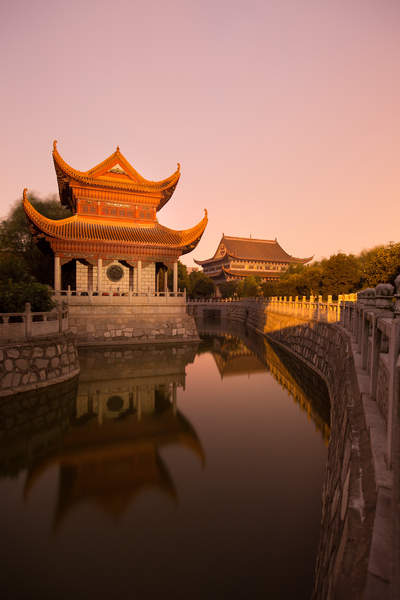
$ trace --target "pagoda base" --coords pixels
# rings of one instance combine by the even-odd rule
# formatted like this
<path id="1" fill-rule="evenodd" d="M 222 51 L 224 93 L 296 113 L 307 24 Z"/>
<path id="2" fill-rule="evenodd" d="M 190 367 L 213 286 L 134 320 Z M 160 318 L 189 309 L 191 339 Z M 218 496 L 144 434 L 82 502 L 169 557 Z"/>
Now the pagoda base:
<path id="1" fill-rule="evenodd" d="M 105 303 L 100 303 L 101 299 L 95 304 L 78 303 L 76 296 L 73 303 L 69 303 L 69 324 L 70 330 L 76 337 L 77 346 L 96 345 L 116 345 L 136 343 L 140 344 L 147 343 L 198 342 L 199 338 L 196 325 L 193 317 L 187 314 L 185 297 L 165 298 L 135 298 L 135 303 L 125 304 L 119 304 L 115 302 L 109 303 L 105 297 Z"/>

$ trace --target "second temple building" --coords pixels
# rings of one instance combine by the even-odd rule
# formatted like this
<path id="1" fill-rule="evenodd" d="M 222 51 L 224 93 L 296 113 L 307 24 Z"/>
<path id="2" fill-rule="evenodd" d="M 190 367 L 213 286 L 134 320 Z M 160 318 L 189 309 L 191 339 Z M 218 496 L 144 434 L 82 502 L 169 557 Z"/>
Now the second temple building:
<path id="1" fill-rule="evenodd" d="M 195 260 L 196 263 L 202 267 L 205 274 L 212 279 L 217 286 L 225 281 L 242 280 L 252 275 L 258 277 L 265 282 L 278 280 L 281 274 L 286 271 L 291 264 L 306 264 L 314 257 L 302 258 L 297 258 L 290 255 L 281 247 L 277 240 L 268 240 L 227 236 L 223 234 L 213 257 L 206 260 Z"/>

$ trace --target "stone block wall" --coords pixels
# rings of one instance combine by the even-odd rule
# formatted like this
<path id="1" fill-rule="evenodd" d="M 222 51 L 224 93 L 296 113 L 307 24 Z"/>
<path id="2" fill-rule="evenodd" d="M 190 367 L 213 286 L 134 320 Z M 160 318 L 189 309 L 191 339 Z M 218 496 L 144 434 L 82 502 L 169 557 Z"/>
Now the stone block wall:
<path id="1" fill-rule="evenodd" d="M 62 335 L 44 339 L 38 339 L 22 343 L 12 343 L 0 347 L 0 396 L 5 396 L 28 390 L 35 389 L 70 379 L 79 374 L 79 361 L 76 347 L 73 337 L 66 335 Z"/>
<path id="2" fill-rule="evenodd" d="M 98 344 L 147 343 L 178 341 L 195 341 L 199 339 L 194 319 L 186 313 L 185 304 L 181 302 L 175 306 L 171 303 L 163 305 L 154 304 L 134 306 L 70 306 L 69 321 L 71 333 L 75 335 L 78 345 Z"/>
<path id="3" fill-rule="evenodd" d="M 322 497 L 323 506 L 320 545 L 317 559 L 314 598 L 320 600 L 331 598 L 362 598 L 366 584 L 377 497 L 369 436 L 356 375 L 350 339 L 339 327 L 322 323 L 311 323 L 307 325 L 290 326 L 269 334 L 269 338 L 300 357 L 325 379 L 328 385 L 331 404 L 331 441 L 329 447 L 327 468 Z"/>

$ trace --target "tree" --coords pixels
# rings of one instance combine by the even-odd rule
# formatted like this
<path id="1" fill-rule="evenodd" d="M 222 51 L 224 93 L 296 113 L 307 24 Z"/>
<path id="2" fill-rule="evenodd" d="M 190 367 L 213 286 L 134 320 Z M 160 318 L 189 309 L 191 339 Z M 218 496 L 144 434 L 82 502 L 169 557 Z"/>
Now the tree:
<path id="1" fill-rule="evenodd" d="M 22 201 L 20 200 L 15 203 L 7 217 L 0 224 L 0 250 L 13 254 L 23 260 L 27 273 L 43 283 L 52 284 L 54 271 L 54 259 L 53 254 L 50 248 L 43 248 L 46 244 L 42 241 L 42 247 L 46 252 L 41 251 L 31 234 L 26 216 L 23 209 Z M 71 216 L 71 210 L 62 207 L 56 197 L 52 196 L 46 199 L 41 199 L 31 194 L 29 199 L 34 207 L 42 214 L 48 218 L 57 219 L 62 219 Z"/>
<path id="2" fill-rule="evenodd" d="M 51 296 L 51 291 L 48 286 L 38 283 L 28 272 L 24 261 L 21 257 L 12 255 L 9 251 L 0 253 L 0 312 L 12 313 L 15 312 L 23 312 L 25 309 L 25 304 L 29 301 L 32 310 L 40 312 L 50 310 L 54 305 Z"/>
<path id="3" fill-rule="evenodd" d="M 237 292 L 238 287 L 238 283 L 235 279 L 230 281 L 225 281 L 218 285 L 220 293 L 222 298 L 230 298 L 234 296 Z"/>
<path id="4" fill-rule="evenodd" d="M 241 297 L 253 297 L 258 296 L 261 290 L 260 279 L 256 277 L 252 276 L 247 276 L 244 280 L 240 281 L 237 290 L 238 295 Z"/>
<path id="5" fill-rule="evenodd" d="M 385 246 L 378 246 L 368 251 L 362 252 L 360 256 L 360 263 L 362 284 L 366 287 L 373 287 L 380 283 L 393 283 L 400 270 L 400 243 L 392 243 Z"/>
<path id="6" fill-rule="evenodd" d="M 201 271 L 192 271 L 189 276 L 189 285 L 188 289 L 189 295 L 193 298 L 200 298 L 209 297 L 215 294 L 215 287 L 214 282 Z"/>
<path id="7" fill-rule="evenodd" d="M 184 290 L 184 289 L 188 290 L 190 285 L 189 278 L 186 265 L 178 261 L 178 290 Z M 168 270 L 168 286 L 170 290 L 173 288 L 173 271 L 170 267 Z"/>
<path id="8" fill-rule="evenodd" d="M 332 256 L 325 261 L 322 275 L 322 290 L 324 294 L 331 294 L 335 295 L 352 292 L 359 287 L 361 272 L 359 262 L 353 254 L 347 255 L 343 253 L 339 253 Z"/>

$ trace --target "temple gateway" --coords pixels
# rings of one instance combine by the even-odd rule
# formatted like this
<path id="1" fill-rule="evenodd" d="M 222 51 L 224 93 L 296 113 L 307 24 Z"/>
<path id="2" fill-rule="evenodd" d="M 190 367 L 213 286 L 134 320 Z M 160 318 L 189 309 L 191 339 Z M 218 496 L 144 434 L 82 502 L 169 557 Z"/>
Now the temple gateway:
<path id="1" fill-rule="evenodd" d="M 78 171 L 65 162 L 59 153 L 56 140 L 53 145 L 53 157 L 57 178 L 61 203 L 72 210 L 74 216 L 59 220 L 52 220 L 41 215 L 30 203 L 24 190 L 23 205 L 34 236 L 54 252 L 54 288 L 57 293 L 62 287 L 62 265 L 76 259 L 76 290 L 80 292 L 147 295 L 167 292 L 167 279 L 164 274 L 169 266 L 173 269 L 173 293 L 178 293 L 177 261 L 180 256 L 193 250 L 199 242 L 207 223 L 207 210 L 203 219 L 192 228 L 180 231 L 167 228 L 157 222 L 157 213 L 170 199 L 180 178 L 180 165 L 169 178 L 156 182 L 145 179 L 130 164 L 117 147 L 116 151 L 102 162 L 88 171 Z"/>
<path id="2" fill-rule="evenodd" d="M 223 234 L 216 251 L 213 257 L 206 260 L 195 260 L 196 263 L 202 267 L 204 272 L 208 277 L 212 278 L 218 289 L 218 285 L 226 281 L 237 280 L 242 280 L 251 275 L 259 277 L 264 281 L 276 281 L 283 272 L 287 270 L 290 264 L 305 264 L 312 260 L 313 256 L 306 258 L 297 258 L 290 255 L 281 247 L 277 240 L 267 240 L 227 236 Z"/>

